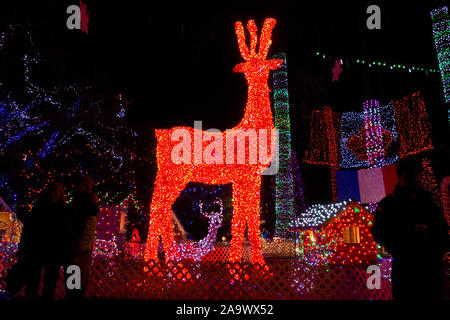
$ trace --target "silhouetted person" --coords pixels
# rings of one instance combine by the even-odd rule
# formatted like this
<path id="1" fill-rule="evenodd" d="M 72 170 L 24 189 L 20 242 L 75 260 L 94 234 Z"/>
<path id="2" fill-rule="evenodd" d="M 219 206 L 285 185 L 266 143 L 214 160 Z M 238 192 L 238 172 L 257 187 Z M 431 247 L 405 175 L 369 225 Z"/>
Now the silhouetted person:
<path id="1" fill-rule="evenodd" d="M 76 289 L 68 290 L 67 293 L 68 297 L 73 299 L 82 298 L 84 295 L 88 285 L 92 251 L 94 246 L 94 237 L 97 225 L 97 217 L 99 210 L 98 198 L 93 191 L 94 183 L 93 179 L 85 175 L 81 180 L 79 187 L 74 196 L 72 208 L 73 234 L 73 258 L 71 264 L 79 266 L 81 273 L 81 289 Z"/>
<path id="2" fill-rule="evenodd" d="M 440 208 L 434 203 L 432 194 L 422 189 L 421 184 L 421 167 L 415 162 L 411 160 L 398 163 L 397 172 L 399 182 L 392 193 L 383 199 L 379 204 L 375 214 L 372 232 L 375 241 L 384 246 L 393 257 L 391 278 L 392 282 L 392 293 L 393 299 L 439 299 L 442 290 L 443 278 L 443 256 L 448 249 L 448 227 Z"/>
<path id="3" fill-rule="evenodd" d="M 36 201 L 31 212 L 31 215 L 25 225 L 26 229 L 25 239 L 23 245 L 24 257 L 26 265 L 26 295 L 27 299 L 34 300 L 38 298 L 38 291 L 41 280 L 42 271 L 44 268 L 44 273 L 42 299 L 53 299 L 59 272 L 62 266 L 68 262 L 70 250 L 71 231 L 70 226 L 70 216 L 68 210 L 65 206 L 65 199 L 63 186 L 58 183 L 51 183 L 43 193 Z"/>

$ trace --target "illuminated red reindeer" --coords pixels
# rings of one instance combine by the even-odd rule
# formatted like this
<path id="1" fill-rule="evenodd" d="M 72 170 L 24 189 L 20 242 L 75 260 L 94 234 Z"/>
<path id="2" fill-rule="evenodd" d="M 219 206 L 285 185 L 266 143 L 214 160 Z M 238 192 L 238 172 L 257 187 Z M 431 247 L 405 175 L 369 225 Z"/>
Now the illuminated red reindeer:
<path id="1" fill-rule="evenodd" d="M 157 260 L 157 249 L 161 235 L 164 250 L 167 254 L 174 243 L 174 231 L 171 207 L 188 182 L 198 182 L 208 184 L 223 184 L 232 183 L 233 195 L 232 195 L 234 211 L 232 221 L 232 235 L 229 261 L 240 261 L 245 228 L 247 223 L 249 237 L 252 247 L 252 262 L 264 264 L 260 241 L 260 196 L 261 174 L 269 165 L 273 158 L 276 139 L 269 95 L 268 78 L 270 70 L 276 69 L 284 62 L 280 60 L 266 60 L 271 41 L 271 36 L 276 20 L 270 18 L 265 20 L 259 42 L 259 51 L 255 51 L 258 40 L 256 23 L 252 20 L 248 21 L 247 27 L 250 34 L 250 49 L 245 42 L 245 32 L 241 22 L 236 22 L 235 27 L 240 52 L 245 61 L 235 66 L 234 71 L 244 73 L 248 86 L 248 98 L 243 119 L 236 127 L 225 132 L 212 131 L 202 131 L 201 128 L 177 127 L 171 129 L 155 130 L 157 141 L 157 148 L 156 152 L 158 169 L 151 206 L 150 222 L 145 255 L 145 260 Z M 257 129 L 260 133 L 257 144 L 267 146 L 267 132 L 271 132 L 271 146 L 270 157 L 259 149 L 260 163 L 255 162 L 254 151 L 250 141 L 247 148 L 246 137 L 254 136 Z M 238 160 L 243 155 L 248 155 L 251 159 Z M 223 160 L 223 152 L 226 152 L 227 164 Z M 245 151 L 239 153 L 239 145 L 243 146 Z M 237 165 L 233 162 L 235 154 L 238 158 Z M 234 145 L 234 137 L 237 137 L 237 149 Z M 194 144 L 190 138 L 194 136 Z M 266 133 L 263 138 L 261 131 Z M 225 147 L 223 141 L 227 142 Z"/>

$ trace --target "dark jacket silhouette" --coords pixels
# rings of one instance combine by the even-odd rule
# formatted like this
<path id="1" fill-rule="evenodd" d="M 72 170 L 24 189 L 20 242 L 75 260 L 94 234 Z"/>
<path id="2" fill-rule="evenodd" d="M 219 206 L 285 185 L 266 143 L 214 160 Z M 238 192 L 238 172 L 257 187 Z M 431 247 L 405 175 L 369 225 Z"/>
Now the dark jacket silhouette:
<path id="1" fill-rule="evenodd" d="M 384 246 L 393 257 L 392 272 L 392 294 L 394 299 L 417 298 L 424 298 L 439 299 L 443 280 L 442 257 L 448 249 L 448 227 L 440 208 L 434 203 L 431 193 L 420 189 L 410 191 L 398 184 L 392 193 L 382 200 L 379 204 L 375 214 L 372 232 L 375 241 Z"/>
<path id="2" fill-rule="evenodd" d="M 92 192 L 93 182 L 92 178 L 84 177 L 80 186 L 80 190 L 75 193 L 72 206 L 72 218 L 74 231 L 73 234 L 73 246 L 71 264 L 76 265 L 80 268 L 81 276 L 81 288 L 68 291 L 68 299 L 79 299 L 83 298 L 87 289 L 89 280 L 90 268 L 92 259 L 91 255 L 94 248 L 94 238 L 97 226 L 97 217 L 99 210 L 98 200 L 96 194 Z"/>
<path id="3" fill-rule="evenodd" d="M 26 226 L 28 234 L 25 234 L 24 252 L 26 258 L 30 257 L 37 260 L 48 261 L 53 261 L 62 264 L 68 262 L 71 243 L 71 226 L 70 215 L 67 207 L 62 203 L 54 203 L 41 198 L 35 205 L 31 213 L 31 216 Z"/>
<path id="4" fill-rule="evenodd" d="M 74 196 L 72 208 L 72 212 L 74 247 L 74 255 L 86 252 L 90 252 L 93 250 L 95 233 L 97 224 L 97 217 L 99 210 L 99 205 L 95 194 L 89 193 L 77 192 Z"/>
<path id="5" fill-rule="evenodd" d="M 50 187 L 52 191 L 46 192 L 37 200 L 25 225 L 26 230 L 24 235 L 23 252 L 27 272 L 26 279 L 26 294 L 29 299 L 37 299 L 39 286 L 40 285 L 42 269 L 44 269 L 44 284 L 42 297 L 45 299 L 53 299 L 55 289 L 61 267 L 69 262 L 70 256 L 71 238 L 71 228 L 70 215 L 67 208 L 64 203 L 63 195 L 57 201 L 52 201 L 50 194 L 55 191 Z M 62 186 L 57 187 L 61 195 Z"/>

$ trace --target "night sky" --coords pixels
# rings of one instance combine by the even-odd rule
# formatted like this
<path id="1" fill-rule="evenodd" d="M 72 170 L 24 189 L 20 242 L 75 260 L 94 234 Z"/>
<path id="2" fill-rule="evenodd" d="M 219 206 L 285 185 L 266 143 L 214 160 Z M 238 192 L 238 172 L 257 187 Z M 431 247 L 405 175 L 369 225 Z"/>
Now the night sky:
<path id="1" fill-rule="evenodd" d="M 418 90 L 422 92 L 430 115 L 436 149 L 433 155 L 438 177 L 448 174 L 449 127 L 439 74 L 412 73 L 356 66 L 344 69 L 339 82 L 331 82 L 332 63 L 315 56 L 317 50 L 337 58 L 356 58 L 437 68 L 437 61 L 432 34 L 430 10 L 445 5 L 446 1 L 395 1 L 337 1 L 333 2 L 313 1 L 270 2 L 210 1 L 201 4 L 193 1 L 126 1 L 122 2 L 98 1 L 85 1 L 90 12 L 89 34 L 66 28 L 66 7 L 78 1 L 14 1 L 2 5 L 0 26 L 2 30 L 10 23 L 21 23 L 30 26 L 36 44 L 46 61 L 40 65 L 36 80 L 48 85 L 73 82 L 91 85 L 106 96 L 111 96 L 120 91 L 128 98 L 133 98 L 128 120 L 140 134 L 153 139 L 153 128 L 167 128 L 177 125 L 193 125 L 193 120 L 203 120 L 203 128 L 227 129 L 237 124 L 242 116 L 246 100 L 247 87 L 243 74 L 234 74 L 231 69 L 243 60 L 240 56 L 234 31 L 234 21 L 255 19 L 260 30 L 265 17 L 277 18 L 278 22 L 274 30 L 269 55 L 283 51 L 287 53 L 293 143 L 299 158 L 303 157 L 309 134 L 309 117 L 312 111 L 327 105 L 338 111 L 361 110 L 363 101 L 368 98 L 378 99 L 382 104 L 409 95 Z M 375 3 L 381 7 L 381 30 L 368 30 L 366 26 L 366 7 Z M 319 200 L 323 200 L 330 195 L 312 187 L 307 190 Z M 307 169 L 305 173 L 305 184 L 319 173 L 317 169 Z"/>

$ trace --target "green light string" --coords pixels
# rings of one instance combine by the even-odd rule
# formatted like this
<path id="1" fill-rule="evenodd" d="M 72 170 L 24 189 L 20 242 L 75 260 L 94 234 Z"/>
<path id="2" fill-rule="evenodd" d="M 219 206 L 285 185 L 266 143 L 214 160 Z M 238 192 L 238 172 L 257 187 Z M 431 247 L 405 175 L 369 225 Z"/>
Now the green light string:
<path id="1" fill-rule="evenodd" d="M 294 235 L 288 229 L 290 224 L 294 219 L 294 192 L 293 175 L 291 163 L 292 159 L 291 150 L 291 141 L 288 90 L 288 81 L 286 57 L 286 53 L 281 53 L 273 56 L 273 58 L 285 61 L 280 68 L 275 71 L 273 75 L 274 87 L 274 114 L 275 128 L 279 130 L 279 170 L 275 177 L 275 211 L 276 215 L 275 236 L 286 238 L 290 238 Z"/>
<path id="2" fill-rule="evenodd" d="M 395 64 L 384 61 L 377 61 L 369 59 L 349 58 L 348 61 L 355 64 L 366 65 L 370 67 L 375 67 L 388 68 L 391 70 L 398 70 L 411 72 L 416 71 L 414 72 L 421 71 L 429 73 L 438 73 L 439 70 L 431 68 L 427 68 L 402 64 Z M 320 56 L 324 59 L 329 58 L 329 56 L 317 50 L 315 53 L 316 56 Z"/>

